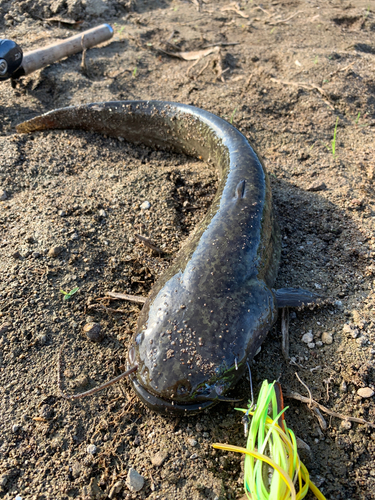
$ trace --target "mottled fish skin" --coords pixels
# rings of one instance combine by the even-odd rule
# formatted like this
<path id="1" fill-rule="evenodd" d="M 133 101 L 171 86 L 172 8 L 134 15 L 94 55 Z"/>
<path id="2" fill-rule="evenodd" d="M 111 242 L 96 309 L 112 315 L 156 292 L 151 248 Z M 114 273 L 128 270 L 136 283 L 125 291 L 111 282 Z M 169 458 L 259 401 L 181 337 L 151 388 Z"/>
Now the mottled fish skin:
<path id="1" fill-rule="evenodd" d="M 136 393 L 152 409 L 163 412 L 173 411 L 191 414 L 215 404 L 242 377 L 247 361 L 252 359 L 276 319 L 278 306 L 272 288 L 278 269 L 280 250 L 278 227 L 273 217 L 271 194 L 268 178 L 261 161 L 245 137 L 232 125 L 209 112 L 184 104 L 156 101 L 125 101 L 85 105 L 56 110 L 21 124 L 16 129 L 20 132 L 61 128 L 82 129 L 122 138 L 130 142 L 182 153 L 212 161 L 219 170 L 219 186 L 213 202 L 206 215 L 176 257 L 174 262 L 155 284 L 142 310 L 128 358 L 129 367 L 138 364 L 138 370 L 130 377 Z"/>

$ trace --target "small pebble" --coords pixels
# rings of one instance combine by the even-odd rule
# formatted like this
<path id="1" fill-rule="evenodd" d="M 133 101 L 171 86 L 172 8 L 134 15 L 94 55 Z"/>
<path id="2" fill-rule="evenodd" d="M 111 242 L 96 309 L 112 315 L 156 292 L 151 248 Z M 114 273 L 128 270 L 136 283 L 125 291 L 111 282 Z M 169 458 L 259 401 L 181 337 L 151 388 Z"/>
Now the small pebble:
<path id="1" fill-rule="evenodd" d="M 340 385 L 340 391 L 344 393 L 347 392 L 347 382 L 346 384 L 345 380 L 343 380 Z"/>
<path id="2" fill-rule="evenodd" d="M 324 344 L 329 345 L 333 343 L 333 337 L 331 333 L 327 332 L 323 332 L 322 337 L 321 335 L 321 340 Z"/>
<path id="3" fill-rule="evenodd" d="M 307 333 L 305 333 L 302 337 L 301 341 L 307 344 L 311 343 L 313 340 L 313 335 L 311 331 Z"/>
<path id="4" fill-rule="evenodd" d="M 58 214 L 60 217 L 64 217 L 66 216 L 66 212 L 64 210 L 60 210 L 59 209 Z"/>
<path id="5" fill-rule="evenodd" d="M 152 204 L 148 201 L 144 201 L 140 206 L 140 207 L 142 210 L 146 210 L 150 209 L 151 205 Z"/>
<path id="6" fill-rule="evenodd" d="M 345 430 L 350 430 L 352 426 L 351 422 L 347 420 L 342 420 L 341 423 L 341 428 Z"/>
<path id="7" fill-rule="evenodd" d="M 45 404 L 44 406 L 43 404 L 39 411 L 39 415 L 43 418 L 47 420 L 52 419 L 54 415 L 54 408 L 49 405 Z"/>
<path id="8" fill-rule="evenodd" d="M 1 201 L 5 201 L 8 197 L 8 193 L 4 190 L 0 188 L 0 199 Z"/>
<path id="9" fill-rule="evenodd" d="M 297 437 L 296 438 L 296 442 L 298 450 L 304 449 L 310 451 L 311 449 L 309 445 L 304 441 L 301 438 Z"/>
<path id="10" fill-rule="evenodd" d="M 356 343 L 360 346 L 364 346 L 367 342 L 367 341 L 366 337 L 362 336 L 361 336 L 357 338 L 356 339 Z"/>
<path id="11" fill-rule="evenodd" d="M 17 433 L 20 430 L 21 426 L 17 424 L 14 424 L 12 427 L 12 431 L 13 433 Z"/>
<path id="12" fill-rule="evenodd" d="M 309 191 L 314 192 L 326 190 L 327 188 L 325 183 L 320 181 L 315 181 L 305 190 Z"/>
<path id="13" fill-rule="evenodd" d="M 87 446 L 87 453 L 88 453 L 92 455 L 96 454 L 97 450 L 97 447 L 93 444 L 91 444 Z"/>
<path id="14" fill-rule="evenodd" d="M 4 475 L 0 476 L 0 487 L 5 487 L 8 481 L 10 476 L 6 474 L 2 474 Z"/>
<path id="15" fill-rule="evenodd" d="M 151 462 L 154 467 L 158 467 L 162 465 L 168 456 L 168 452 L 164 451 L 160 451 L 151 457 Z"/>
<path id="16" fill-rule="evenodd" d="M 35 258 L 40 258 L 41 256 L 42 255 L 38 252 L 36 251 L 32 253 L 32 257 Z"/>
<path id="17" fill-rule="evenodd" d="M 370 388 L 368 387 L 364 387 L 366 388 L 362 388 L 358 389 L 357 394 L 359 396 L 362 398 L 369 398 L 373 396 L 374 395 L 374 391 Z"/>
<path id="18" fill-rule="evenodd" d="M 195 453 L 191 455 L 190 458 L 192 460 L 196 459 L 197 457 L 198 459 L 198 455 L 199 454 Z"/>
<path id="19" fill-rule="evenodd" d="M 323 342 L 319 340 L 319 341 L 316 342 L 316 346 L 318 347 L 322 347 L 323 346 Z"/>
<path id="20" fill-rule="evenodd" d="M 349 324 L 345 324 L 343 328 L 343 333 L 350 335 L 354 338 L 354 339 L 358 337 L 359 333 L 359 331 Z"/>
<path id="21" fill-rule="evenodd" d="M 135 492 L 139 491 L 143 488 L 145 480 L 144 479 L 135 469 L 131 468 L 130 467 L 127 477 L 127 485 L 130 490 Z"/>
<path id="22" fill-rule="evenodd" d="M 45 345 L 47 340 L 47 336 L 45 334 L 41 334 L 37 336 L 36 339 L 39 345 Z"/>
<path id="23" fill-rule="evenodd" d="M 193 438 L 188 438 L 187 441 L 188 444 L 193 447 L 197 445 L 197 440 L 196 440 Z"/>
<path id="24" fill-rule="evenodd" d="M 21 259 L 22 256 L 21 255 L 19 251 L 17 251 L 13 253 L 12 256 L 14 259 Z"/>
<path id="25" fill-rule="evenodd" d="M 56 257 L 63 251 L 63 247 L 59 246 L 54 246 L 49 249 L 48 254 L 49 257 Z"/>
<path id="26" fill-rule="evenodd" d="M 307 345 L 309 349 L 313 349 L 314 348 L 316 344 L 313 342 L 309 342 Z"/>
<path id="27" fill-rule="evenodd" d="M 101 326 L 99 323 L 91 322 L 90 323 L 86 323 L 83 328 L 83 330 L 88 340 L 92 342 L 97 342 L 97 343 L 102 341 L 104 337 L 104 333 L 101 330 Z"/>
<path id="28" fill-rule="evenodd" d="M 122 481 L 117 481 L 112 487 L 109 492 L 108 496 L 110 499 L 115 498 L 118 493 L 120 492 L 123 487 L 123 485 Z"/>
<path id="29" fill-rule="evenodd" d="M 104 209 L 100 209 L 98 212 L 99 216 L 105 218 L 103 217 L 107 217 L 107 214 L 105 210 Z"/>

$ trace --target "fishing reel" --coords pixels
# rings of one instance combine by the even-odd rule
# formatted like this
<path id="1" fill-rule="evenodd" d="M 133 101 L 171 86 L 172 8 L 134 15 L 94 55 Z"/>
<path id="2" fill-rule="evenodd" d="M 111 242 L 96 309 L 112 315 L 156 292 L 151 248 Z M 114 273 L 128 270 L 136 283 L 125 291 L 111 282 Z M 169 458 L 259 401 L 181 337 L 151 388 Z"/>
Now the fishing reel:
<path id="1" fill-rule="evenodd" d="M 21 67 L 23 59 L 23 51 L 13 40 L 4 39 L 0 41 L 0 82 L 12 78 L 17 78 L 22 75 Z"/>

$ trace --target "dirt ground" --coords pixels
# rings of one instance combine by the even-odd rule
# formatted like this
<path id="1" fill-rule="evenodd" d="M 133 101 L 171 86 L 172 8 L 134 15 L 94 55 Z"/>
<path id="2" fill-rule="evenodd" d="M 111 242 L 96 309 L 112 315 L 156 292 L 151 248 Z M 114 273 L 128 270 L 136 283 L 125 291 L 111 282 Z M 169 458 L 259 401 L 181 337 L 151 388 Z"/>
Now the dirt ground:
<path id="1" fill-rule="evenodd" d="M 276 287 L 301 286 L 331 298 L 331 304 L 316 309 L 291 312 L 289 363 L 281 354 L 280 323 L 271 331 L 252 365 L 256 393 L 264 379 L 279 379 L 285 391 L 293 390 L 307 396 L 295 373 L 309 386 L 315 400 L 337 412 L 375 422 L 375 333 L 374 138 L 375 116 L 375 3 L 370 0 L 285 0 L 231 3 L 227 0 L 119 0 L 0 0 L 0 37 L 14 40 L 25 50 L 44 46 L 106 21 L 116 31 L 112 40 L 87 52 L 85 68 L 80 54 L 25 77 L 14 90 L 8 82 L 1 82 L 0 109 L 0 497 L 6 499 L 202 499 L 235 499 L 244 496 L 241 456 L 212 450 L 214 441 L 244 446 L 243 426 L 233 404 L 220 405 L 200 415 L 183 418 L 159 416 L 139 402 L 126 381 L 86 399 L 70 402 L 60 398 L 57 382 L 58 352 L 65 342 L 63 376 L 67 393 L 84 391 L 120 374 L 141 306 L 120 301 L 98 301 L 108 290 L 146 296 L 170 260 L 151 253 L 134 235 L 140 232 L 173 257 L 208 208 L 216 188 L 216 172 L 208 165 L 191 158 L 131 146 L 118 140 L 84 132 L 58 131 L 17 136 L 15 126 L 22 121 L 55 108 L 91 102 L 132 99 L 171 100 L 199 106 L 233 122 L 257 147 L 270 174 L 275 205 L 282 233 L 282 260 Z M 326 416 L 327 429 L 322 430 L 314 413 L 304 404 L 288 398 L 287 423 L 309 447 L 300 452 L 316 484 L 328 499 L 375 499 L 375 428 Z M 208 47 L 219 47 L 196 63 L 166 54 L 201 50 Z M 82 328 L 89 321 L 100 323 L 104 339 L 98 343 L 89 342 Z M 132 467 L 146 480 L 140 492 L 130 492 L 127 475 Z M 231 392 L 234 397 L 250 398 L 247 377 Z M 80 287 L 68 301 L 59 290 L 68 291 Z M 147 200 L 151 208 L 139 208 Z"/>

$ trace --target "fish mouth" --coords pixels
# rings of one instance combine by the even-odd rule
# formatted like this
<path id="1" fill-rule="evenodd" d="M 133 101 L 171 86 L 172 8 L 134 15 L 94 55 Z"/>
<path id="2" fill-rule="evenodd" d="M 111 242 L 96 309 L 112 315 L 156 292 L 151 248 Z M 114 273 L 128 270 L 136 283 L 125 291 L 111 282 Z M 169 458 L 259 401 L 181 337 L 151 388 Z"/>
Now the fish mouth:
<path id="1" fill-rule="evenodd" d="M 151 409 L 159 413 L 165 414 L 176 413 L 188 415 L 192 415 L 200 412 L 216 404 L 220 401 L 219 399 L 213 400 L 200 401 L 189 403 L 183 403 L 170 400 L 166 400 L 154 395 L 141 386 L 137 379 L 135 374 L 129 377 L 135 392 L 142 402 Z"/>

